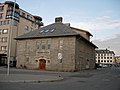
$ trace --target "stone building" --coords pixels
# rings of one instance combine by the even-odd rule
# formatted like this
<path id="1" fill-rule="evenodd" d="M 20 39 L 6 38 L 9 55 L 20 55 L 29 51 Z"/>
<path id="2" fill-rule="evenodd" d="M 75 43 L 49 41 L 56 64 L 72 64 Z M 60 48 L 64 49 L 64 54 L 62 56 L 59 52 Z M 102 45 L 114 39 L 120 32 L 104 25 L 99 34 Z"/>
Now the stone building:
<path id="1" fill-rule="evenodd" d="M 0 3 L 0 66 L 3 65 L 7 64 L 7 57 L 10 56 L 10 62 L 16 61 L 16 41 L 12 38 L 14 38 L 20 35 L 24 34 L 33 30 L 38 29 L 42 26 L 43 22 L 42 24 L 42 18 L 38 16 L 33 15 L 22 9 L 20 7 L 17 3 L 10 1 L 5 1 L 5 3 Z"/>
<path id="2" fill-rule="evenodd" d="M 71 27 L 70 26 L 69 24 L 64 24 L 62 23 L 62 19 L 63 18 L 59 17 L 55 19 L 55 23 L 48 25 L 37 30 L 35 30 L 20 36 L 16 38 L 17 42 L 17 68 L 37 69 L 44 70 L 63 71 L 79 71 L 85 69 L 93 69 L 95 66 L 95 48 L 97 48 L 94 44 L 90 42 L 90 38 L 91 34 L 87 31 Z"/>

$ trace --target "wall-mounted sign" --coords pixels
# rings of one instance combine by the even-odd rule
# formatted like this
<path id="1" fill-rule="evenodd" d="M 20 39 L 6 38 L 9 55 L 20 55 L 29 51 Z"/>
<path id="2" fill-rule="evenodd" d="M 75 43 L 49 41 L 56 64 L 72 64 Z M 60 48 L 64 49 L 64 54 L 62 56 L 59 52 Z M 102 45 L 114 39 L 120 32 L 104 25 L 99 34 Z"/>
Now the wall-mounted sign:
<path id="1" fill-rule="evenodd" d="M 62 53 L 58 53 L 58 59 L 62 59 L 63 57 L 62 58 Z"/>

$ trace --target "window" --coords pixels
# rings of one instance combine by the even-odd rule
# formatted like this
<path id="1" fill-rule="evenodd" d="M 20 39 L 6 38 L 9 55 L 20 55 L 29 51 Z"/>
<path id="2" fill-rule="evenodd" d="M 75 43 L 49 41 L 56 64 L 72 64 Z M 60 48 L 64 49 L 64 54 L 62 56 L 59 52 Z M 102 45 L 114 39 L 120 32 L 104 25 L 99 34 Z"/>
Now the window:
<path id="1" fill-rule="evenodd" d="M 15 11 L 14 16 L 18 18 L 19 16 L 20 15 L 16 12 Z"/>
<path id="2" fill-rule="evenodd" d="M 12 6 L 8 6 L 7 10 L 10 11 L 8 10 L 13 10 L 13 7 Z"/>
<path id="3" fill-rule="evenodd" d="M 6 15 L 6 18 L 11 18 L 12 16 L 12 11 L 8 11 Z"/>
<path id="4" fill-rule="evenodd" d="M 62 50 L 63 46 L 63 40 L 60 40 L 59 43 L 59 49 Z"/>
<path id="5" fill-rule="evenodd" d="M 32 31 L 35 29 L 31 28 L 31 32 Z"/>
<path id="6" fill-rule="evenodd" d="M 109 59 L 109 57 L 106 58 Z"/>
<path id="7" fill-rule="evenodd" d="M 22 11 L 22 16 L 25 17 L 25 13 L 23 12 Z"/>
<path id="8" fill-rule="evenodd" d="M 14 26 L 17 26 L 18 23 L 15 21 L 13 22 Z"/>
<path id="9" fill-rule="evenodd" d="M 0 36 L 0 42 L 2 42 L 2 38 Z"/>
<path id="10" fill-rule="evenodd" d="M 7 50 L 7 46 L 1 46 L 1 51 L 6 51 Z"/>
<path id="11" fill-rule="evenodd" d="M 43 33 L 44 31 L 45 30 L 40 30 L 40 33 Z"/>
<path id="12" fill-rule="evenodd" d="M 106 59 L 106 57 L 103 58 Z"/>
<path id="13" fill-rule="evenodd" d="M 0 6 L 0 12 L 2 12 L 4 8 L 4 6 Z"/>
<path id="14" fill-rule="evenodd" d="M 51 45 L 51 41 L 49 40 L 45 41 L 37 41 L 36 44 L 37 49 L 40 49 L 38 50 L 43 49 L 50 49 Z"/>
<path id="15" fill-rule="evenodd" d="M 106 62 L 106 60 L 103 61 Z"/>
<path id="16" fill-rule="evenodd" d="M 48 63 L 50 63 L 50 60 L 48 60 Z"/>
<path id="17" fill-rule="evenodd" d="M 109 60 L 106 61 L 109 62 Z"/>
<path id="18" fill-rule="evenodd" d="M 100 60 L 98 60 L 98 63 L 100 63 Z"/>
<path id="19" fill-rule="evenodd" d="M 103 62 L 103 60 L 100 61 Z"/>
<path id="20" fill-rule="evenodd" d="M 8 34 L 8 29 L 3 29 L 2 33 L 4 34 Z"/>
<path id="21" fill-rule="evenodd" d="M 109 61 L 112 62 L 112 60 Z"/>
<path id="22" fill-rule="evenodd" d="M 49 32 L 49 29 L 48 29 L 44 31 L 47 32 L 45 33 Z"/>
<path id="23" fill-rule="evenodd" d="M 0 42 L 7 42 L 7 37 L 0 37 Z"/>
<path id="24" fill-rule="evenodd" d="M 54 32 L 55 30 L 56 29 L 51 29 L 50 32 Z"/>
<path id="25" fill-rule="evenodd" d="M 3 14 L 0 14 L 0 19 L 2 19 Z"/>
<path id="26" fill-rule="evenodd" d="M 37 49 L 40 49 L 41 45 L 41 42 L 36 42 L 36 45 Z"/>
<path id="27" fill-rule="evenodd" d="M 14 15 L 14 19 L 17 20 L 19 20 L 19 15 L 16 11 L 13 15 Z"/>
<path id="28" fill-rule="evenodd" d="M 27 19 L 31 20 L 31 19 L 30 15 L 27 15 Z"/>
<path id="29" fill-rule="evenodd" d="M 50 40 L 47 41 L 48 49 L 50 49 L 51 45 L 51 44 Z"/>
<path id="30" fill-rule="evenodd" d="M 46 43 L 44 42 L 42 42 L 41 48 L 44 49 L 45 49 L 45 47 Z"/>
<path id="31" fill-rule="evenodd" d="M 4 25 L 9 24 L 10 24 L 10 20 L 5 20 L 3 23 Z"/>
<path id="32" fill-rule="evenodd" d="M 29 29 L 29 28 L 26 24 L 25 26 L 25 31 L 28 31 Z"/>
<path id="33" fill-rule="evenodd" d="M 3 21 L 0 21 L 0 25 L 3 25 Z"/>
<path id="34" fill-rule="evenodd" d="M 2 40 L 2 42 L 7 42 L 7 37 L 3 37 Z"/>
<path id="35" fill-rule="evenodd" d="M 0 34 L 2 34 L 2 29 L 0 29 Z"/>

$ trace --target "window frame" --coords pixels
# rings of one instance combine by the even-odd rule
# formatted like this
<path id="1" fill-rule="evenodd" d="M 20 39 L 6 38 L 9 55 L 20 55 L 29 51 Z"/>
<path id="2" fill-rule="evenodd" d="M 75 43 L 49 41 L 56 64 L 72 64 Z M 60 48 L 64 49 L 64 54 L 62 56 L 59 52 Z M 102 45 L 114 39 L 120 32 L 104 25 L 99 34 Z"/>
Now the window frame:
<path id="1" fill-rule="evenodd" d="M 4 29 L 2 30 L 2 34 L 8 34 L 8 29 Z M 6 32 L 4 31 L 6 30 Z"/>
<path id="2" fill-rule="evenodd" d="M 7 46 L 1 46 L 1 51 L 7 51 Z"/>

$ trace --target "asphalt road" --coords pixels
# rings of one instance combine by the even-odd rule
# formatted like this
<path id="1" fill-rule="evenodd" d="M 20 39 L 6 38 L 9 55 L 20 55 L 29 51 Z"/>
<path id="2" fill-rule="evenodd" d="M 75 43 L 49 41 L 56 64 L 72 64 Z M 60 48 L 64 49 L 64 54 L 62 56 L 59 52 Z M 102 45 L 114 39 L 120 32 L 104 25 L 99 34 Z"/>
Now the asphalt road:
<path id="1" fill-rule="evenodd" d="M 94 70 L 90 70 L 79 72 L 53 72 L 47 71 L 29 70 L 11 69 L 10 73 L 11 72 L 13 74 L 32 74 L 53 75 L 59 75 L 65 78 L 64 80 L 55 82 L 50 82 L 34 83 L 0 83 L 0 90 L 68 90 L 66 89 L 71 90 L 120 90 L 120 67 L 113 67 L 111 68 L 106 68 Z M 0 74 L 2 73 L 6 73 L 6 69 L 0 69 Z"/>

